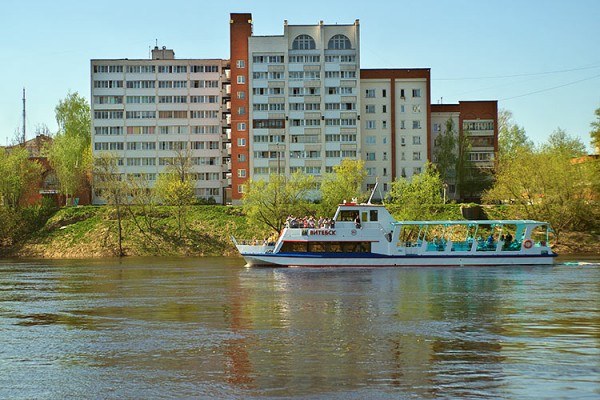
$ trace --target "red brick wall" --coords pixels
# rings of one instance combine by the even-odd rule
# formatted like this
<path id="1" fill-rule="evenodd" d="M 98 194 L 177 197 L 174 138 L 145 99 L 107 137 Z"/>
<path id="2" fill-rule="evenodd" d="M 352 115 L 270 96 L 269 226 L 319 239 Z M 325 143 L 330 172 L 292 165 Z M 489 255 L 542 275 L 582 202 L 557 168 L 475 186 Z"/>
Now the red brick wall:
<path id="1" fill-rule="evenodd" d="M 247 13 L 237 14 L 232 13 L 230 21 L 230 52 L 231 74 L 231 121 L 232 143 L 232 201 L 241 200 L 242 194 L 238 192 L 238 186 L 245 183 L 250 175 L 249 166 L 249 134 L 250 130 L 249 115 L 249 97 L 250 99 L 249 86 L 248 39 L 252 34 L 252 15 Z M 246 169 L 246 177 L 242 178 L 238 177 L 238 169 Z M 246 123 L 246 131 L 238 130 L 238 123 Z M 238 146 L 238 139 L 245 139 L 247 144 L 244 147 Z M 245 115 L 238 115 L 238 109 L 243 106 L 245 110 Z M 237 83 L 238 76 L 244 76 L 244 84 Z M 238 161 L 238 155 L 245 154 L 245 161 Z M 243 99 L 238 99 L 238 92 L 246 93 Z M 238 63 L 241 59 L 244 63 L 244 68 L 239 68 Z"/>

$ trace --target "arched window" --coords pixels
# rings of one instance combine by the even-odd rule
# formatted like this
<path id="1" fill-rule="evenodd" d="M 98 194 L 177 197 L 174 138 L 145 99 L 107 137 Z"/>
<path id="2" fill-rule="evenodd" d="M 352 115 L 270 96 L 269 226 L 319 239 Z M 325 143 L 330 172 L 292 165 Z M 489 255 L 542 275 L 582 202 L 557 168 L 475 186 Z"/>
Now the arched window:
<path id="1" fill-rule="evenodd" d="M 329 40 L 328 47 L 328 49 L 351 49 L 351 43 L 349 39 L 344 35 L 339 34 L 334 36 Z"/>
<path id="2" fill-rule="evenodd" d="M 302 34 L 296 37 L 293 42 L 292 49 L 297 50 L 306 50 L 315 49 L 316 45 L 314 40 L 311 36 Z"/>

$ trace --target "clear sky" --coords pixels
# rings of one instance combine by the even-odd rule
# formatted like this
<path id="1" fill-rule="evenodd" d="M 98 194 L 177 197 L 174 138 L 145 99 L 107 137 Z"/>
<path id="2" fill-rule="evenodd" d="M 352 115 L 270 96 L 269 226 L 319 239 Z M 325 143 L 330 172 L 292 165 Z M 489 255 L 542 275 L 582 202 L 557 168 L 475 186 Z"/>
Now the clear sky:
<path id="1" fill-rule="evenodd" d="M 455 103 L 461 100 L 499 100 L 499 108 L 512 111 L 516 123 L 524 127 L 528 136 L 539 144 L 559 127 L 580 138 L 590 148 L 590 123 L 595 120 L 594 110 L 600 107 L 600 0 L 366 0 L 240 1 L 225 0 L 205 1 L 106 0 L 100 1 L 74 0 L 3 0 L 0 6 L 0 37 L 4 38 L 0 58 L 0 144 L 5 145 L 22 125 L 22 89 L 26 87 L 28 139 L 32 137 L 37 125 L 46 124 L 53 133 L 57 130 L 54 112 L 55 105 L 72 90 L 90 98 L 90 59 L 131 58 L 149 58 L 149 48 L 156 44 L 174 49 L 177 58 L 229 58 L 229 13 L 253 13 L 254 35 L 282 35 L 284 19 L 292 25 L 317 24 L 321 19 L 327 24 L 350 24 L 359 18 L 361 33 L 361 68 L 431 68 L 431 102 Z"/>

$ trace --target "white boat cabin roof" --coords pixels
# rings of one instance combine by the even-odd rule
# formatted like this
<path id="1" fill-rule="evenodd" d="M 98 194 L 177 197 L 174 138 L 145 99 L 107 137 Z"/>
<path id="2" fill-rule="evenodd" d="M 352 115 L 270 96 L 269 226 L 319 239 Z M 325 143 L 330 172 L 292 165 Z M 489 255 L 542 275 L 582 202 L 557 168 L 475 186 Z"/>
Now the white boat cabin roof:
<path id="1" fill-rule="evenodd" d="M 339 220 L 341 213 L 345 211 L 354 212 L 365 212 L 377 209 L 379 222 L 389 222 L 394 225 L 419 225 L 423 226 L 442 225 L 446 226 L 457 225 L 494 225 L 498 226 L 505 225 L 548 225 L 547 222 L 532 220 L 452 220 L 402 221 L 396 221 L 391 215 L 384 205 L 380 204 L 346 202 L 338 205 L 338 209 L 335 214 L 334 219 Z"/>

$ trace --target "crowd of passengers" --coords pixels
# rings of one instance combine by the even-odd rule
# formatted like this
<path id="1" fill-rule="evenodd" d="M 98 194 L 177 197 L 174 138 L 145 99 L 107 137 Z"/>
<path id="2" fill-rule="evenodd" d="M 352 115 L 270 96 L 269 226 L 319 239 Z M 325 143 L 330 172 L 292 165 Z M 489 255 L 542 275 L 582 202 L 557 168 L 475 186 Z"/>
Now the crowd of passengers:
<path id="1" fill-rule="evenodd" d="M 478 243 L 480 244 L 479 247 L 485 247 L 490 249 L 495 248 L 496 244 L 495 238 L 493 234 L 490 234 L 485 241 L 480 234 L 477 238 Z M 506 249 L 512 245 L 513 241 L 513 236 L 509 233 L 506 235 L 502 234 L 498 240 L 503 243 L 502 249 Z M 432 242 L 438 249 L 442 249 L 446 245 L 446 241 L 435 236 Z M 470 248 L 474 240 L 473 237 L 469 235 L 466 241 Z"/>
<path id="2" fill-rule="evenodd" d="M 311 216 L 300 218 L 289 215 L 286 220 L 285 225 L 288 228 L 300 228 L 327 229 L 331 229 L 335 228 L 335 221 L 330 218 L 319 217 L 317 220 L 315 217 Z"/>

